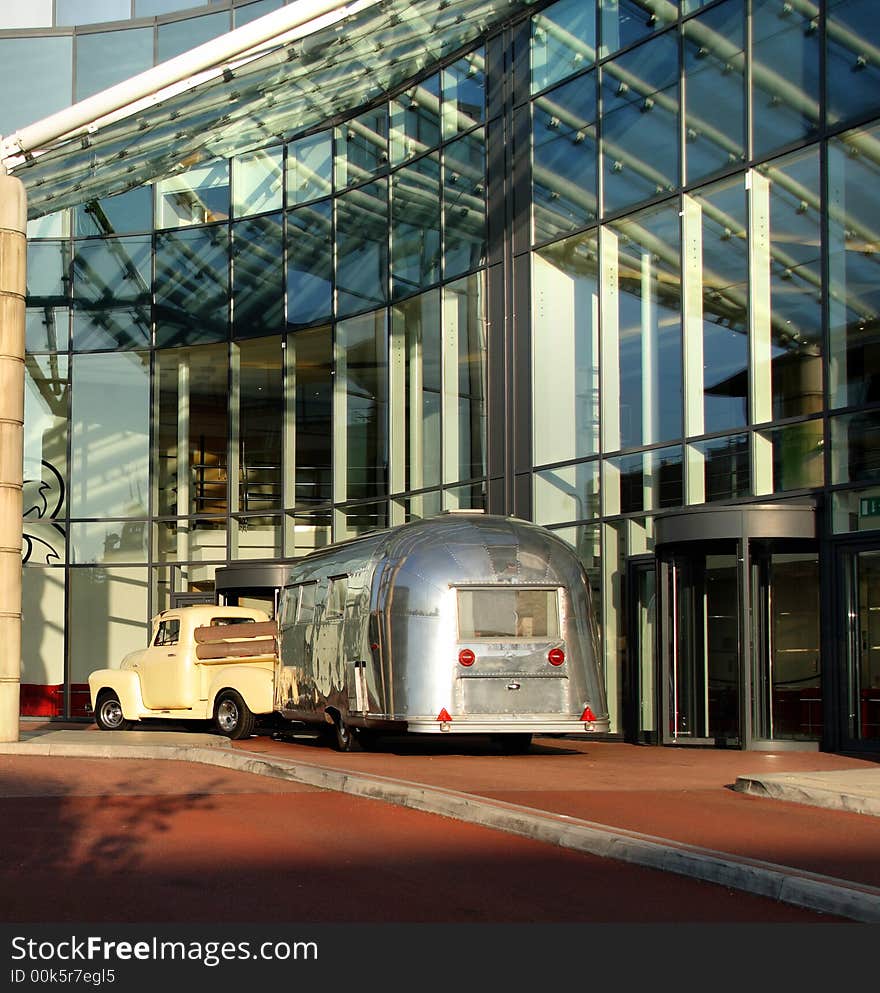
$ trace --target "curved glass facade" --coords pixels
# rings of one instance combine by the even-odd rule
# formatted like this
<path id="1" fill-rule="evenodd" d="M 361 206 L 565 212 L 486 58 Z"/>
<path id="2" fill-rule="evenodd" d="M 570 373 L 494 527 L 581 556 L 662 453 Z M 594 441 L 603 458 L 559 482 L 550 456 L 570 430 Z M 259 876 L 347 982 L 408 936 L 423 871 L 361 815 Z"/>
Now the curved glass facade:
<path id="1" fill-rule="evenodd" d="M 514 513 L 558 530 L 579 548 L 594 586 L 615 732 L 675 738 L 869 743 L 880 734 L 880 647 L 873 655 L 870 539 L 880 525 L 880 423 L 873 342 L 880 198 L 877 193 L 880 33 L 867 0 L 561 1 L 538 5 L 377 103 L 286 143 L 203 163 L 139 189 L 32 222 L 29 229 L 26 421 L 24 712 L 82 715 L 87 672 L 142 644 L 146 619 L 179 593 L 210 592 L 216 567 L 238 559 L 291 558 L 337 538 L 458 507 Z M 749 554 L 751 586 L 730 631 L 735 644 L 764 624 L 770 655 L 745 678 L 725 680 L 724 609 L 706 629 L 704 687 L 694 718 L 676 695 L 671 719 L 661 705 L 663 675 L 638 660 L 662 652 L 663 628 L 631 570 L 653 556 L 657 515 L 690 508 L 815 501 L 821 547 L 755 546 Z M 166 5 L 105 2 L 111 17 L 135 17 L 128 29 L 0 35 L 4 66 L 53 64 L 48 84 L 0 133 L 94 91 L 280 3 L 212 4 L 194 18 L 164 20 Z M 705 611 L 738 574 L 726 546 L 700 566 Z M 864 618 L 865 651 L 833 593 L 843 575 Z M 728 732 L 721 697 L 741 692 L 750 733 Z M 56 16 L 75 18 L 77 3 L 59 3 Z M 791 583 L 813 604 L 805 620 Z"/>

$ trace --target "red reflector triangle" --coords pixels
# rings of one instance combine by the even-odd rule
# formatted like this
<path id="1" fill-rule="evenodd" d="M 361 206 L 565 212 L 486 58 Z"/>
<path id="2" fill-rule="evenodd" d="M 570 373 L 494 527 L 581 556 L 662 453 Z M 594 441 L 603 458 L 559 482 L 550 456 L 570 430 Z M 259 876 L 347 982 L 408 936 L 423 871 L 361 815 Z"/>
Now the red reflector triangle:
<path id="1" fill-rule="evenodd" d="M 450 722 L 452 719 L 447 710 L 443 708 L 436 718 L 437 721 L 442 722 Z"/>
<path id="2" fill-rule="evenodd" d="M 593 712 L 589 706 L 586 706 L 581 716 L 582 721 L 592 722 L 596 720 L 596 718 Z"/>

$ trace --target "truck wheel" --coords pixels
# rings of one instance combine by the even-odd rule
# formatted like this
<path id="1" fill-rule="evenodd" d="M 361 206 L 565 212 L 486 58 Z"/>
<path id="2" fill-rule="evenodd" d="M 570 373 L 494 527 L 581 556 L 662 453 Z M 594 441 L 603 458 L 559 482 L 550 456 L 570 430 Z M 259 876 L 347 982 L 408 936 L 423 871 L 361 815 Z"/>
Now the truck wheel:
<path id="1" fill-rule="evenodd" d="M 345 722 L 341 715 L 334 714 L 334 722 L 333 727 L 334 731 L 333 740 L 333 744 L 336 750 L 342 752 L 348 752 L 352 750 L 354 742 L 354 736 L 351 729 Z"/>
<path id="2" fill-rule="evenodd" d="M 511 755 L 524 754 L 530 749 L 532 742 L 532 734 L 528 733 L 513 733 L 511 734 L 498 735 L 496 740 L 501 750 L 504 754 Z"/>
<path id="3" fill-rule="evenodd" d="M 239 694 L 233 690 L 223 690 L 216 699 L 214 711 L 214 724 L 217 731 L 228 738 L 236 740 L 248 737 L 252 734 L 255 724 L 255 717 Z"/>
<path id="4" fill-rule="evenodd" d="M 95 721 L 98 727 L 103 730 L 127 730 L 131 727 L 133 722 L 125 719 L 121 705 L 117 695 L 111 691 L 105 691 L 100 694 L 97 700 L 95 712 Z"/>

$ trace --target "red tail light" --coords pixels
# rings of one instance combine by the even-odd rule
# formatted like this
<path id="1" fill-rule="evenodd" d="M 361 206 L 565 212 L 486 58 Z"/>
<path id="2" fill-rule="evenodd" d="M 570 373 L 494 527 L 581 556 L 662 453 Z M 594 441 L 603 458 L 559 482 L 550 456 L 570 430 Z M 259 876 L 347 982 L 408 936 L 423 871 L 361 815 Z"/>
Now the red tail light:
<path id="1" fill-rule="evenodd" d="M 446 708 L 443 708 L 438 715 L 436 719 L 438 722 L 447 723 L 451 721 L 452 719 L 448 712 Z"/>
<path id="2" fill-rule="evenodd" d="M 594 722 L 596 719 L 595 715 L 590 707 L 586 706 L 581 716 L 581 720 L 587 722 Z"/>
<path id="3" fill-rule="evenodd" d="M 475 661 L 475 655 L 473 651 L 467 648 L 461 650 L 458 657 L 459 663 L 463 666 L 468 667 L 473 665 Z"/>
<path id="4" fill-rule="evenodd" d="M 562 665 L 565 660 L 565 654 L 562 648 L 557 647 L 550 650 L 548 654 L 548 660 L 551 665 L 558 666 Z"/>

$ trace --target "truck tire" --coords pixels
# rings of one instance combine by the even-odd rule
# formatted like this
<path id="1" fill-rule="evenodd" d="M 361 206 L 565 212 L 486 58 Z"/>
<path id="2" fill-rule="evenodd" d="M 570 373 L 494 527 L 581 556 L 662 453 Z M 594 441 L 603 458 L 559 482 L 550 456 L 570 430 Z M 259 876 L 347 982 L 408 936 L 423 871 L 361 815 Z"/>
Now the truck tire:
<path id="1" fill-rule="evenodd" d="M 125 719 L 119 699 L 115 692 L 107 690 L 100 693 L 96 701 L 95 716 L 95 722 L 100 730 L 129 730 L 134 722 Z"/>
<path id="2" fill-rule="evenodd" d="M 239 693 L 233 690 L 223 690 L 217 696 L 214 708 L 214 726 L 219 733 L 231 739 L 236 740 L 248 737 L 253 733 L 255 722 L 255 717 L 245 703 Z"/>

